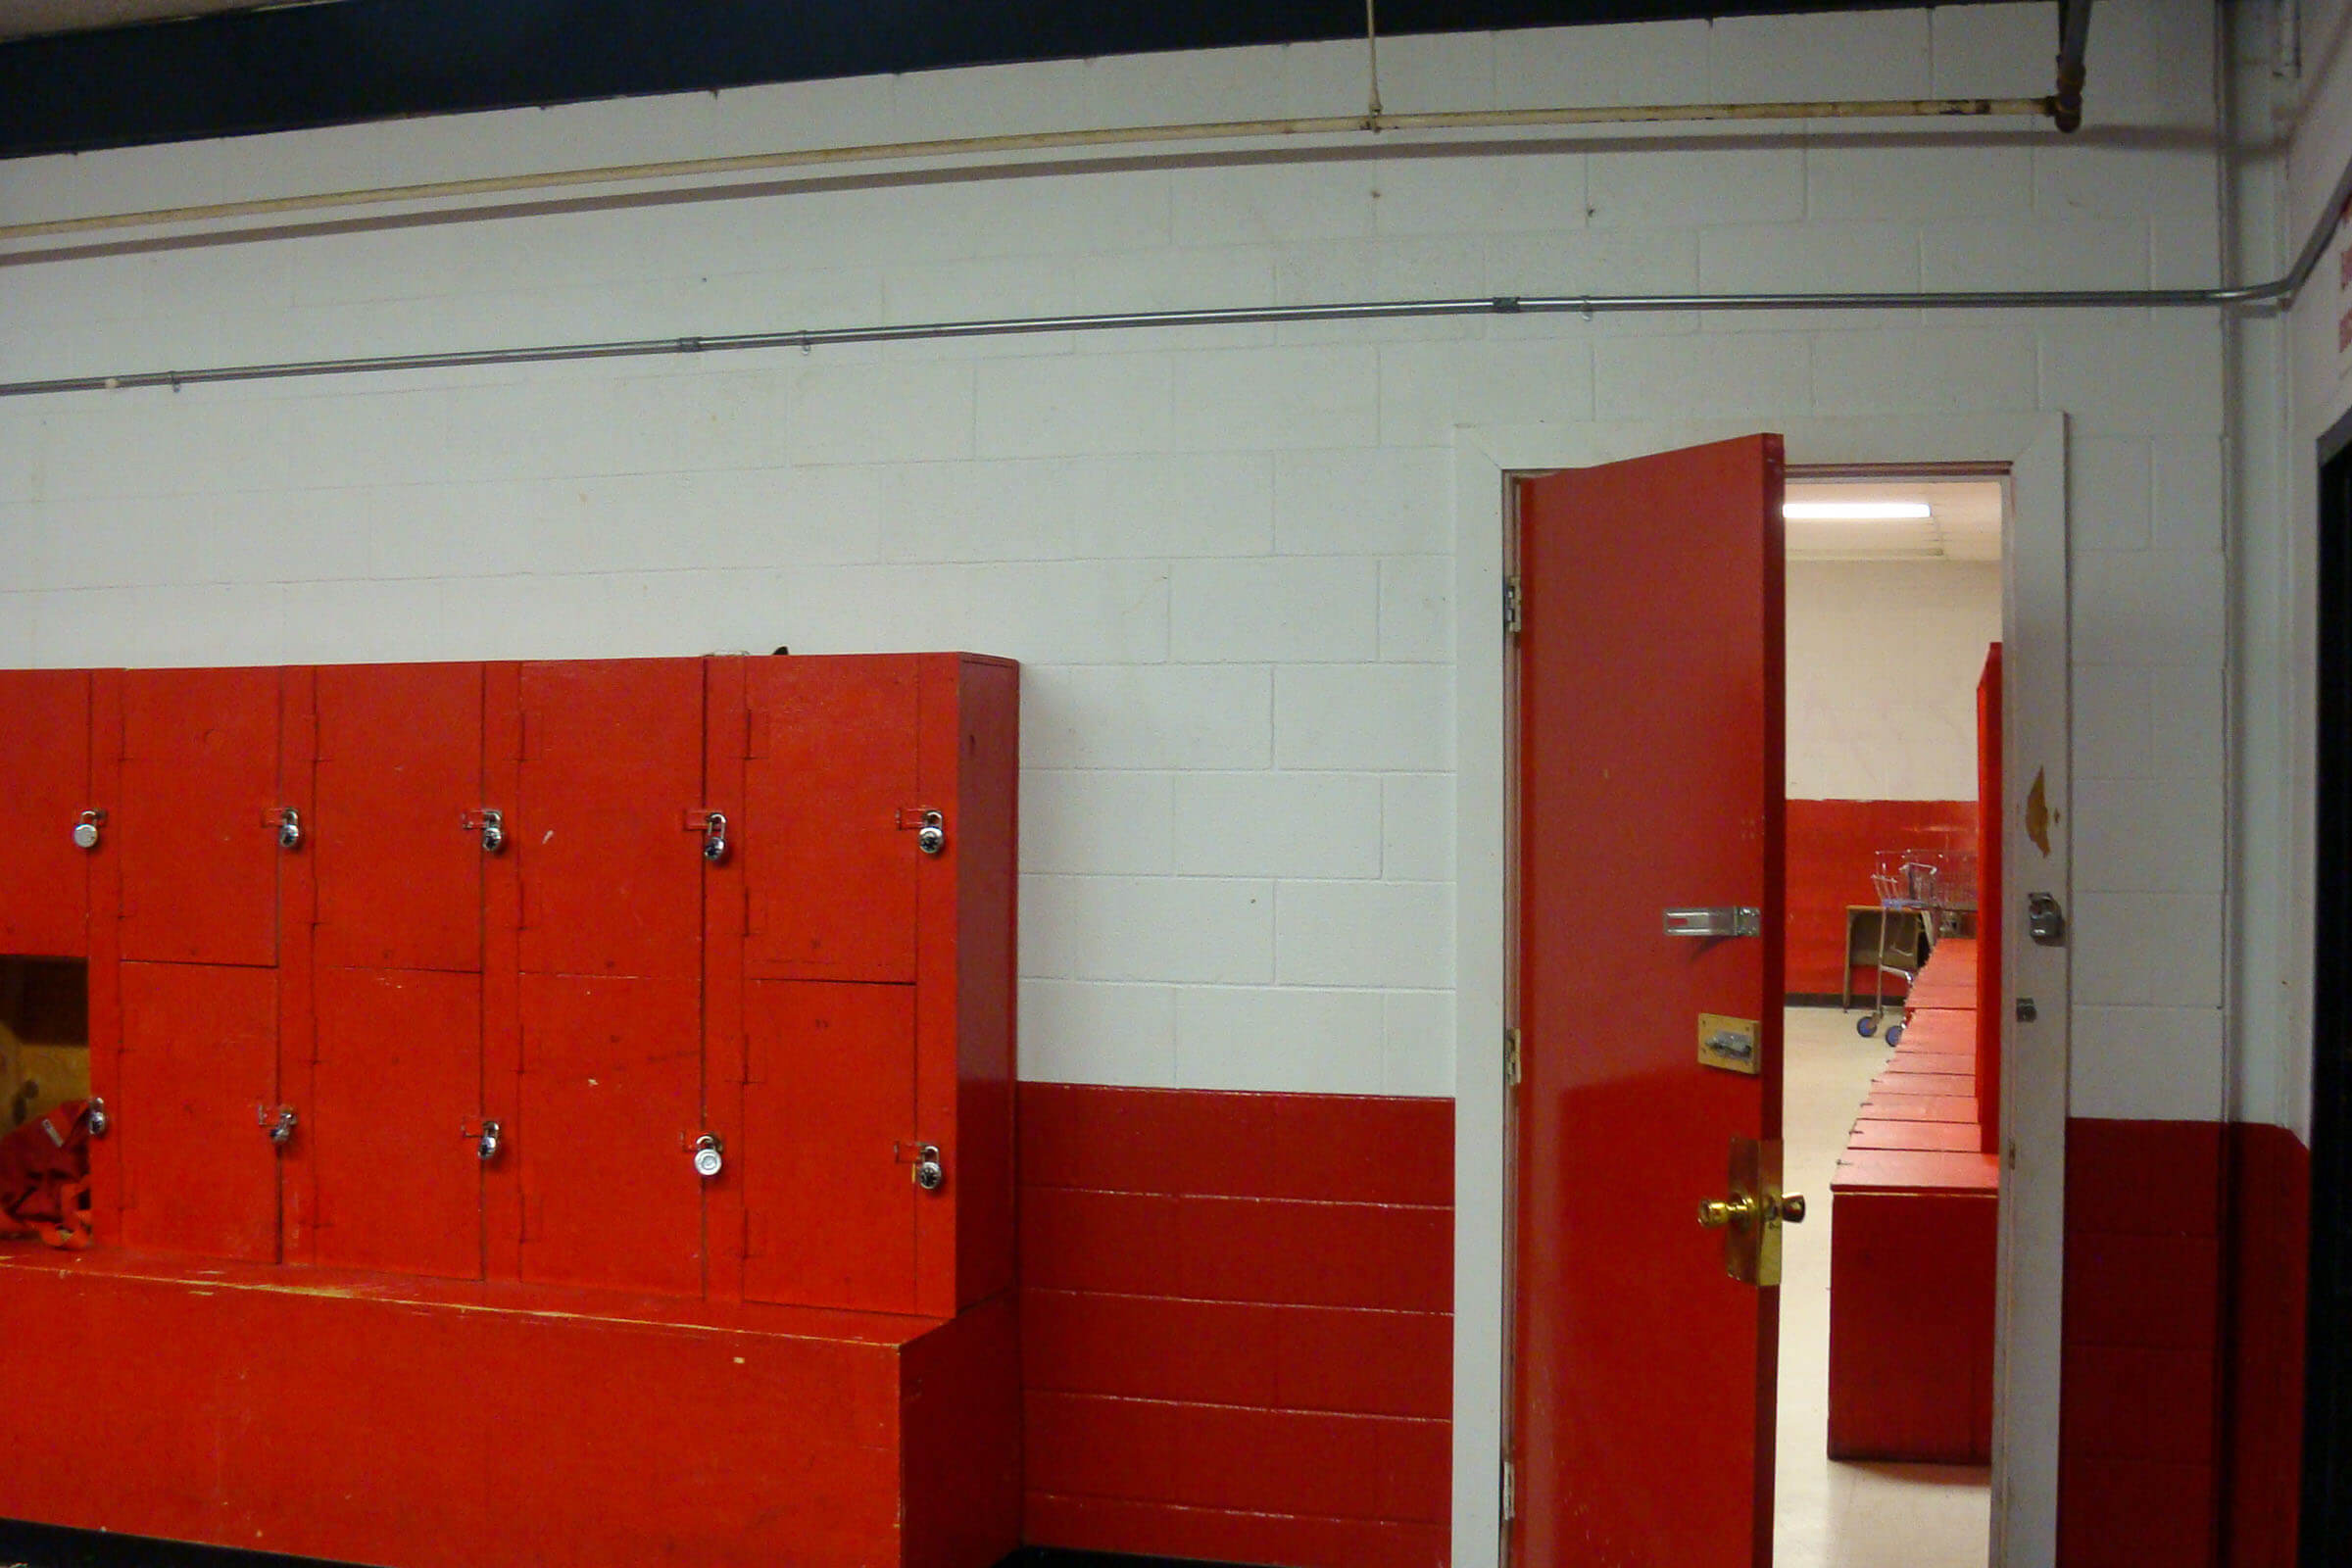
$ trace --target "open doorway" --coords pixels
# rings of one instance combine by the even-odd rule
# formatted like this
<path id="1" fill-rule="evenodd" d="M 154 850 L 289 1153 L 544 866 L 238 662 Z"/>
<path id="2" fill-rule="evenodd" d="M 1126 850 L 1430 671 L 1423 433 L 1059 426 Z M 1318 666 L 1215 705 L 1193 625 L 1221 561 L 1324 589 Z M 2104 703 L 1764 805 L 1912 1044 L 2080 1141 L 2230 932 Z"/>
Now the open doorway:
<path id="1" fill-rule="evenodd" d="M 1808 1223 L 1788 1233 L 1780 1315 L 1775 1559 L 1784 1568 L 1973 1568 L 1988 1557 L 1997 1232 L 1998 1026 L 1979 1023 L 1980 987 L 1997 984 L 1997 904 L 2005 466 L 1791 467 L 1786 487 L 1787 854 L 1783 1147 L 1787 1189 L 1815 1195 Z"/>

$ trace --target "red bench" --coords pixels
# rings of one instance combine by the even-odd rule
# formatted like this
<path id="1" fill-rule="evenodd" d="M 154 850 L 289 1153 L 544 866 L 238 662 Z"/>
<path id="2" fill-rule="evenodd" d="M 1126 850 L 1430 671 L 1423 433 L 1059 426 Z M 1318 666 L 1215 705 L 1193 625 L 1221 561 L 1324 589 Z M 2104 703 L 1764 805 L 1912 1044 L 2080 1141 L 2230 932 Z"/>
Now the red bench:
<path id="1" fill-rule="evenodd" d="M 1829 1453 L 1836 1459 L 1985 1464 L 1990 1446 L 1998 1159 L 1984 1151 L 1977 1071 L 1976 956 L 1973 942 L 1946 937 L 1923 969 L 1909 999 L 1906 1034 L 1865 1101 L 1834 1178 L 1829 1393 Z"/>

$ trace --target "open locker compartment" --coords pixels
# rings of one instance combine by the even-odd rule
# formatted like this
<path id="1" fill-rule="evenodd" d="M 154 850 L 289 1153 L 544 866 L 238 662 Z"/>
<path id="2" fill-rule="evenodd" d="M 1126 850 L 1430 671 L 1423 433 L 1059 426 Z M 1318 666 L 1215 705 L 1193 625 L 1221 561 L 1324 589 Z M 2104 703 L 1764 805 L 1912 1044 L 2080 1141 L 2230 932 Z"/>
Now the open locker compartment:
<path id="1" fill-rule="evenodd" d="M 89 1175 L 90 1087 L 88 965 L 82 960 L 0 956 L 0 1246 L 38 1242 L 54 1248 L 85 1248 L 93 1243 Z"/>

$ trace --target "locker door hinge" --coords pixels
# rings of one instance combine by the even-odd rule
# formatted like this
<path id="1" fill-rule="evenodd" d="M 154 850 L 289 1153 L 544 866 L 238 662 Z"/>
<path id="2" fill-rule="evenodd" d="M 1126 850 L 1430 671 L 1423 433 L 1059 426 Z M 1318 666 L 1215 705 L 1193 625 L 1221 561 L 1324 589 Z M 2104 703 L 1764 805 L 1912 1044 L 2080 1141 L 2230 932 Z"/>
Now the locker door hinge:
<path id="1" fill-rule="evenodd" d="M 1518 1087 L 1522 1082 L 1523 1075 L 1521 1031 L 1515 1027 L 1504 1030 L 1504 1069 L 1507 1087 Z"/>
<path id="2" fill-rule="evenodd" d="M 1502 589 L 1504 631 L 1510 635 L 1517 635 L 1525 629 L 1525 595 L 1522 575 L 1514 573 L 1505 576 Z"/>
<path id="3" fill-rule="evenodd" d="M 1501 1464 L 1500 1491 L 1500 1515 L 1503 1523 L 1508 1524 L 1516 1520 L 1515 1464 L 1507 1458 Z"/>

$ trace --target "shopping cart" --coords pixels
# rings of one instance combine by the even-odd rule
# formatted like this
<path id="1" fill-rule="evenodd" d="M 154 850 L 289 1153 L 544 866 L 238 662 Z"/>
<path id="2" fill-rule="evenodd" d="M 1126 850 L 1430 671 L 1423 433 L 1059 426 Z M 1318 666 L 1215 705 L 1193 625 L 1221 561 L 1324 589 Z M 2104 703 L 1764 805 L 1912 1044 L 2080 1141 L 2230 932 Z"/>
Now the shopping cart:
<path id="1" fill-rule="evenodd" d="M 1874 858 L 1873 882 L 1880 906 L 1878 949 L 1875 957 L 1872 1012 L 1856 1020 L 1857 1032 L 1866 1039 L 1877 1033 L 1888 1009 L 1884 984 L 1889 975 L 1901 980 L 1907 993 L 1917 976 L 1917 966 L 1937 938 L 1957 930 L 1964 917 L 1975 909 L 1977 895 L 1976 856 L 1968 852 L 1912 849 L 1878 853 Z M 1896 932 L 1919 934 L 1919 946 L 1906 954 L 1894 944 Z M 1889 1046 L 1899 1042 L 1904 1025 L 1898 1021 L 1886 1027 L 1885 1038 Z M 1895 960 L 1908 956 L 1910 967 Z"/>

